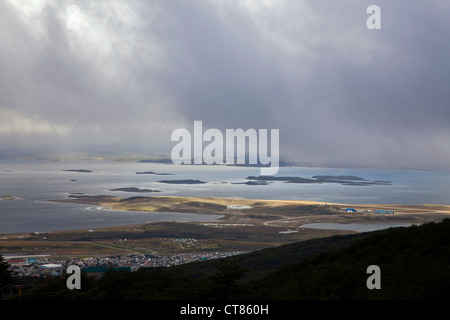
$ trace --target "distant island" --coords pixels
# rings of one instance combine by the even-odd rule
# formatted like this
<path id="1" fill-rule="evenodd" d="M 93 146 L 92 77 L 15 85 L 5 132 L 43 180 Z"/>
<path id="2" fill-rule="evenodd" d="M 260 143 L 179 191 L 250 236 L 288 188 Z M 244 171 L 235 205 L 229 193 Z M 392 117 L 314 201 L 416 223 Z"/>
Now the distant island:
<path id="1" fill-rule="evenodd" d="M 156 192 L 160 192 L 159 190 L 147 189 L 142 189 L 135 187 L 125 187 L 121 188 L 111 189 L 108 191 L 117 191 L 130 192 L 139 193 Z"/>
<path id="2" fill-rule="evenodd" d="M 161 183 L 174 184 L 203 184 L 207 182 L 205 182 L 200 180 L 190 179 L 186 179 L 182 180 L 165 180 L 157 181 Z"/>
<path id="3" fill-rule="evenodd" d="M 16 198 L 17 197 L 9 196 L 0 196 L 0 199 L 5 200 L 15 200 Z"/>
<path id="4" fill-rule="evenodd" d="M 355 176 L 341 175 L 337 176 L 331 175 L 317 175 L 312 177 L 314 179 L 320 179 L 325 180 L 323 179 L 330 180 L 348 180 L 363 181 L 367 181 L 366 179 L 359 177 Z"/>
<path id="5" fill-rule="evenodd" d="M 137 162 L 144 163 L 158 163 L 169 164 L 173 164 L 173 162 L 171 158 L 157 158 L 153 159 L 146 159 L 140 160 Z"/>
<path id="6" fill-rule="evenodd" d="M 170 164 L 174 164 L 172 158 L 170 157 L 162 156 L 164 157 L 160 157 L 150 158 L 138 160 L 138 162 L 143 163 L 147 163 Z M 248 167 L 270 167 L 270 164 L 255 164 L 245 163 L 243 164 L 237 163 L 237 159 L 235 156 L 234 159 L 231 163 L 225 163 L 223 164 L 227 166 Z M 296 166 L 296 163 L 280 159 L 279 162 L 279 166 L 281 167 L 285 167 Z M 218 164 L 208 164 L 205 162 L 203 160 L 201 164 L 189 164 L 192 165 L 220 165 Z M 181 164 L 184 165 L 190 165 L 188 164 Z"/>
<path id="7" fill-rule="evenodd" d="M 170 173 L 159 173 L 151 171 L 146 171 L 144 172 L 136 172 L 136 174 L 142 174 L 157 175 L 174 175 Z"/>
<path id="8" fill-rule="evenodd" d="M 234 184 L 238 184 L 255 185 L 267 185 L 270 183 L 264 180 L 260 180 L 262 181 L 252 181 L 237 183 L 231 183 Z"/>
<path id="9" fill-rule="evenodd" d="M 79 169 L 69 169 L 67 170 L 63 170 L 61 171 L 72 172 L 88 173 L 89 173 L 93 172 L 91 170 Z"/>
<path id="10" fill-rule="evenodd" d="M 249 176 L 245 179 L 251 180 L 262 181 L 282 181 L 288 183 L 338 183 L 343 185 L 358 186 L 383 185 L 389 185 L 393 184 L 389 181 L 370 181 L 360 177 L 354 176 L 348 176 L 342 175 L 338 176 L 326 175 L 316 175 L 311 178 L 295 177 L 286 176 L 288 177 L 264 176 Z"/>

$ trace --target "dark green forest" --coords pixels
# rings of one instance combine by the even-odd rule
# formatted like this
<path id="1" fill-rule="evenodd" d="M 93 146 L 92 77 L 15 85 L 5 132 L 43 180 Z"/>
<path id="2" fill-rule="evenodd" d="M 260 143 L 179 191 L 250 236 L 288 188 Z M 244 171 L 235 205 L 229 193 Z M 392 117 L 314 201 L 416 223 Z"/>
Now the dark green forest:
<path id="1" fill-rule="evenodd" d="M 206 261 L 167 268 L 140 269 L 134 272 L 125 271 L 105 273 L 100 279 L 96 280 L 82 273 L 81 290 L 69 290 L 66 286 L 67 275 L 45 280 L 23 289 L 20 296 L 9 296 L 8 299 L 35 300 L 62 300 L 68 299 L 91 300 L 271 300 L 439 300 L 450 299 L 450 219 L 446 219 L 441 222 L 432 222 L 417 226 L 394 228 L 380 231 L 315 239 L 257 251 L 230 258 Z M 366 281 L 372 275 L 366 272 L 369 265 L 377 265 L 380 269 L 380 289 L 368 289 Z M 19 283 L 25 279 L 15 279 L 5 271 L 5 264 L 1 263 L 1 282 L 12 281 Z"/>

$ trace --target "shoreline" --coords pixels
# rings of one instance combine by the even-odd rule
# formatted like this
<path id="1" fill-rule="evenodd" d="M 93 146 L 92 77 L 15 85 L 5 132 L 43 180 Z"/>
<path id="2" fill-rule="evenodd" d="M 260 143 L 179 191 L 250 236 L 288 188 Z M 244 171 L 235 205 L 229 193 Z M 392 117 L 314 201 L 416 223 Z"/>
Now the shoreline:
<path id="1" fill-rule="evenodd" d="M 429 222 L 439 222 L 450 216 L 450 205 L 374 205 L 370 204 L 358 205 L 302 200 L 273 200 L 230 198 L 162 196 L 121 198 L 109 196 L 84 196 L 50 201 L 83 204 L 93 206 L 100 206 L 112 211 L 144 211 L 150 213 L 162 213 L 169 212 L 182 214 L 193 213 L 207 216 L 216 215 L 221 218 L 194 221 L 178 220 L 174 217 L 168 220 L 123 224 L 103 227 L 63 229 L 41 232 L 0 233 L 1 255 L 19 252 L 23 255 L 35 255 L 48 254 L 52 257 L 92 257 L 134 253 L 163 255 L 184 252 L 203 252 L 252 251 L 311 239 L 373 231 L 374 226 L 420 225 Z M 187 249 L 180 246 L 176 239 L 191 239 L 202 245 Z M 376 209 L 385 210 L 395 210 L 395 214 L 385 214 L 375 213 Z M 326 228 L 311 228 L 310 225 L 335 226 Z M 361 229 L 355 229 L 355 225 L 366 225 Z M 346 208 L 353 208 L 355 212 L 347 212 Z"/>
<path id="2" fill-rule="evenodd" d="M 167 203 L 179 201 L 180 202 L 196 202 L 211 203 L 221 205 L 233 205 L 240 204 L 245 205 L 258 203 L 259 204 L 272 204 L 280 206 L 295 205 L 310 205 L 325 206 L 341 208 L 353 208 L 361 210 L 379 209 L 390 210 L 398 210 L 394 212 L 400 214 L 413 212 L 424 214 L 431 212 L 438 213 L 450 214 L 450 205 L 440 204 L 403 204 L 399 203 L 395 204 L 361 204 L 341 203 L 305 200 L 282 200 L 274 199 L 242 198 L 201 197 L 177 196 L 145 196 L 125 198 L 121 198 L 114 196 L 104 196 L 103 200 L 106 199 L 114 200 L 110 202 L 109 201 L 103 202 L 102 198 L 94 199 L 101 196 L 96 196 L 82 195 L 69 199 L 48 200 L 51 201 L 65 203 L 77 203 L 97 205 L 116 211 L 131 211 L 133 210 L 114 209 L 114 204 L 117 204 L 117 200 L 122 201 L 126 204 L 128 199 L 130 201 L 139 200 L 149 200 L 149 205 L 155 200 L 168 200 Z M 84 202 L 83 198 L 93 200 L 98 203 L 88 202 Z M 162 211 L 143 210 L 139 211 L 158 212 Z M 418 211 L 426 211 L 424 212 L 416 212 Z"/>
<path id="3" fill-rule="evenodd" d="M 395 216 L 421 215 L 419 216 L 435 215 L 450 216 L 450 205 L 434 204 L 360 204 L 334 203 L 318 201 L 304 200 L 247 199 L 243 198 L 197 197 L 160 196 L 120 198 L 113 196 L 91 196 L 83 194 L 72 198 L 52 200 L 47 201 L 62 203 L 75 203 L 96 206 L 105 211 L 124 212 L 138 212 L 182 214 L 195 214 L 216 215 L 221 216 L 215 220 L 203 221 L 170 220 L 164 222 L 201 224 L 210 223 L 225 223 L 231 219 L 224 219 L 224 216 L 245 216 L 247 209 L 234 209 L 230 207 L 246 206 L 255 209 L 263 208 L 276 210 L 291 206 L 319 206 L 336 210 L 344 210 L 352 207 L 356 212 L 344 214 L 355 216 L 362 213 L 376 215 L 373 210 L 393 210 Z M 30 234 L 65 233 L 86 231 L 86 227 L 70 229 L 57 229 L 44 232 L 0 232 L 1 237 L 26 236 Z M 96 230 L 113 229 L 126 229 L 163 221 L 145 222 L 111 226 L 97 227 Z M 195 209 L 183 207 L 183 203 L 194 204 Z M 274 225 L 274 221 L 264 221 L 264 225 Z M 295 217 L 284 220 L 296 220 Z M 173 204 L 174 208 L 166 207 Z M 227 207 L 214 207 L 214 205 Z M 160 210 L 163 205 L 165 210 Z M 252 204 L 257 206 L 251 207 Z"/>

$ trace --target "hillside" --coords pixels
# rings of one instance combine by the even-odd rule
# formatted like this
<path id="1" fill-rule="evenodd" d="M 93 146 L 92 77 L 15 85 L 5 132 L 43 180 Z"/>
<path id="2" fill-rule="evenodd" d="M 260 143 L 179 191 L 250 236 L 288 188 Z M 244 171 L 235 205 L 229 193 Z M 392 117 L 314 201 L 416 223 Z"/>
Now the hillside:
<path id="1" fill-rule="evenodd" d="M 430 223 L 420 226 L 414 226 L 406 228 L 397 228 L 375 233 L 357 241 L 348 247 L 332 252 L 326 252 L 310 257 L 299 263 L 283 266 L 271 274 L 256 281 L 252 286 L 256 292 L 252 297 L 271 299 L 371 299 L 407 300 L 444 299 L 450 298 L 450 219 L 446 219 L 440 223 Z M 381 272 L 381 290 L 369 290 L 366 285 L 366 281 L 370 275 L 365 272 L 370 265 L 379 265 Z"/>
<path id="2" fill-rule="evenodd" d="M 37 286 L 24 290 L 22 299 L 101 299 L 196 300 L 257 299 L 270 300 L 317 299 L 446 299 L 450 298 L 450 219 L 446 219 L 441 222 L 403 228 L 395 228 L 369 233 L 314 239 L 257 251 L 236 257 L 159 269 L 144 269 L 134 272 L 109 272 L 97 281 L 83 277 L 81 290 L 69 291 L 65 286 L 65 279 L 48 280 Z M 381 270 L 381 289 L 368 290 L 365 282 L 370 275 L 365 272 L 369 265 L 378 265 Z"/>

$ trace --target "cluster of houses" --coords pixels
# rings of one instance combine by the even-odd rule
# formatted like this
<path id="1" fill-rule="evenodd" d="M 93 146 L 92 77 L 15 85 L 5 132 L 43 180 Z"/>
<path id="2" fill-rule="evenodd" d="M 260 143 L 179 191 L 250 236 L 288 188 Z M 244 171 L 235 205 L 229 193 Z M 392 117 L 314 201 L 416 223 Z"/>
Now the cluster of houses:
<path id="1" fill-rule="evenodd" d="M 23 256 L 6 256 L 5 259 L 11 266 L 11 270 L 16 273 L 18 277 L 43 277 L 59 275 L 66 272 L 67 267 L 73 264 L 79 266 L 82 271 L 95 277 L 102 274 L 107 271 L 135 271 L 141 268 L 168 267 L 193 262 L 229 257 L 244 253 L 242 252 L 192 252 L 190 253 L 184 253 L 167 256 L 161 256 L 133 254 L 122 256 L 94 257 L 76 258 L 56 260 L 51 259 L 49 255 Z"/>

